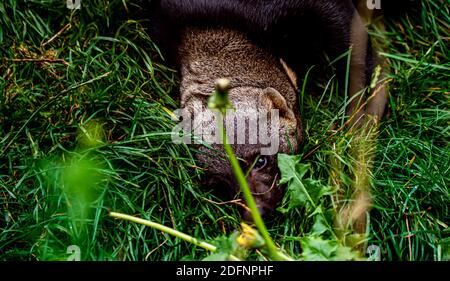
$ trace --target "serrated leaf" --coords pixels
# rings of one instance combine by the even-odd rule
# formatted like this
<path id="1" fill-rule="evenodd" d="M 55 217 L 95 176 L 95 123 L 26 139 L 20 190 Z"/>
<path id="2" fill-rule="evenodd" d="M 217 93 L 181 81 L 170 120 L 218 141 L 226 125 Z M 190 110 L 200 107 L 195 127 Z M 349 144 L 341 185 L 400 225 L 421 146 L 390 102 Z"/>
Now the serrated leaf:
<path id="1" fill-rule="evenodd" d="M 338 261 L 351 261 L 362 260 L 362 259 L 359 254 L 359 252 L 353 250 L 349 247 L 343 246 L 339 246 L 337 249 L 333 258 L 333 260 Z"/>
<path id="2" fill-rule="evenodd" d="M 278 165 L 280 169 L 281 173 L 281 175 L 280 184 L 284 184 L 287 183 L 294 178 L 296 174 L 299 179 L 303 178 L 303 177 L 309 168 L 309 165 L 303 164 L 304 165 L 299 165 L 301 158 L 300 156 L 296 155 L 278 154 Z"/>
<path id="3" fill-rule="evenodd" d="M 311 236 L 307 236 L 309 237 L 304 237 L 301 241 L 301 245 L 303 250 L 302 255 L 303 259 L 307 261 L 324 261 L 331 260 L 338 248 L 338 243 L 334 240 L 325 240 L 319 237 Z"/>
<path id="4" fill-rule="evenodd" d="M 301 241 L 301 245 L 303 250 L 302 255 L 303 259 L 309 261 L 328 261 L 332 260 L 337 261 L 349 261 L 364 260 L 358 251 L 354 250 L 350 247 L 345 246 L 341 244 L 336 239 L 325 240 L 318 236 L 311 235 L 311 236 L 304 237 Z"/>
<path id="5" fill-rule="evenodd" d="M 331 188 L 322 184 L 320 181 L 309 178 L 307 179 L 303 179 L 302 181 L 312 200 L 315 204 L 318 204 L 323 196 L 331 193 Z"/>
<path id="6" fill-rule="evenodd" d="M 300 156 L 294 156 L 283 154 L 278 154 L 278 165 L 280 169 L 281 175 L 280 184 L 288 184 L 287 193 L 288 198 L 289 196 L 289 209 L 292 208 L 306 206 L 311 201 L 308 193 L 306 189 L 301 180 L 306 173 L 309 168 L 309 165 L 299 163 L 300 159 Z"/>
<path id="7" fill-rule="evenodd" d="M 315 217 L 314 223 L 310 233 L 312 235 L 316 235 L 318 236 L 324 233 L 328 230 L 329 230 L 326 220 L 322 212 L 320 211 Z M 320 208 L 319 206 L 318 209 Z"/>
<path id="8" fill-rule="evenodd" d="M 239 246 L 236 241 L 236 237 L 237 238 L 239 234 L 238 232 L 234 232 L 229 236 L 221 236 L 214 239 L 211 243 L 217 247 L 217 251 L 214 253 L 222 252 L 232 253 L 235 249 L 239 247 Z"/>
<path id="9" fill-rule="evenodd" d="M 210 243 L 217 247 L 216 251 L 203 259 L 205 261 L 227 261 L 231 255 L 232 255 L 241 259 L 244 259 L 247 254 L 247 250 L 239 246 L 237 242 L 237 238 L 240 234 L 238 232 L 234 232 L 229 236 L 221 236 L 215 239 Z"/>

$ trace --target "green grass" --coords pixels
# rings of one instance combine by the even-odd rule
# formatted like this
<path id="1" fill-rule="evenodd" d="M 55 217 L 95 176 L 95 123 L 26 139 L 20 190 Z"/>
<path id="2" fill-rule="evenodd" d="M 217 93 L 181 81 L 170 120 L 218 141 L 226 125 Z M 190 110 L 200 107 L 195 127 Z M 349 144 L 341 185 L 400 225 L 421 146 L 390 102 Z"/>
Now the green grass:
<path id="1" fill-rule="evenodd" d="M 202 240 L 211 241 L 223 235 L 229 236 L 239 227 L 240 219 L 234 204 L 219 204 L 221 200 L 199 185 L 202 170 L 197 168 L 189 147 L 172 143 L 169 133 L 175 124 L 167 113 L 177 108 L 177 73 L 165 66 L 157 47 L 146 34 L 142 20 L 132 15 L 133 0 L 84 1 L 82 10 L 72 11 L 65 7 L 65 1 L 36 0 L 30 1 L 5 0 L 0 6 L 0 260 L 66 260 L 67 246 L 79 245 L 82 260 L 158 260 L 203 259 L 207 254 L 205 250 L 147 227 L 113 219 L 107 216 L 108 209 L 139 216 L 173 228 Z M 387 23 L 386 32 L 373 30 L 373 35 L 385 44 L 383 51 L 390 69 L 390 110 L 380 127 L 371 174 L 374 196 L 368 244 L 380 246 L 383 260 L 435 260 L 441 250 L 441 259 L 449 258 L 450 241 L 449 148 L 450 132 L 449 91 L 450 87 L 449 38 L 450 12 L 442 0 L 423 1 L 421 14 L 411 17 L 403 17 Z M 303 162 L 311 166 L 306 176 L 329 186 L 351 186 L 356 158 L 351 152 L 352 136 L 342 131 L 334 133 L 331 125 L 344 120 L 344 101 L 334 81 L 319 81 L 315 88 L 323 93 L 303 96 L 302 110 L 306 140 L 302 150 Z M 311 219 L 305 216 L 302 207 L 278 214 L 268 222 L 269 231 L 276 244 L 295 257 L 302 252 L 300 240 L 311 227 Z M 256 253 L 250 259 L 261 259 Z"/>

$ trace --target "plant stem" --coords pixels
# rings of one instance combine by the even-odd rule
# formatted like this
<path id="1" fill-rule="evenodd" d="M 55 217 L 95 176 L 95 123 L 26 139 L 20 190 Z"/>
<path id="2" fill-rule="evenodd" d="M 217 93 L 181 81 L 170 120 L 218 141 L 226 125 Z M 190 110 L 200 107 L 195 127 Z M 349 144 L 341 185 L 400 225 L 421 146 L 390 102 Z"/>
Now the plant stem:
<path id="1" fill-rule="evenodd" d="M 205 242 L 200 241 L 193 237 L 183 233 L 176 230 L 154 222 L 147 220 L 120 213 L 110 212 L 109 215 L 115 218 L 126 220 L 151 227 L 177 237 L 195 245 L 203 248 L 207 250 L 212 252 L 216 251 L 217 247 Z"/>
<path id="2" fill-rule="evenodd" d="M 291 258 L 281 253 L 272 240 L 259 212 L 255 201 L 252 195 L 245 176 L 231 147 L 227 140 L 226 131 L 222 121 L 226 118 L 226 111 L 227 107 L 230 103 L 228 98 L 229 82 L 227 79 L 219 79 L 216 83 L 216 92 L 213 100 L 214 100 L 210 107 L 218 109 L 222 118 L 217 119 L 217 125 L 221 134 L 221 138 L 224 146 L 224 149 L 229 159 L 231 167 L 239 184 L 248 208 L 250 209 L 253 220 L 258 230 L 265 241 L 269 254 L 270 258 L 275 261 L 292 260 Z"/>
<path id="3" fill-rule="evenodd" d="M 222 122 L 218 122 L 220 130 L 222 134 L 222 138 L 225 151 L 230 161 L 231 166 L 234 173 L 243 193 L 247 205 L 251 212 L 252 217 L 257 228 L 261 235 L 265 241 L 271 259 L 277 261 L 281 261 L 292 260 L 291 258 L 283 254 L 278 250 L 276 246 L 272 240 L 259 212 L 255 201 L 252 195 L 249 187 L 242 170 L 234 153 L 231 146 L 227 141 L 225 129 Z"/>
<path id="4" fill-rule="evenodd" d="M 217 247 L 206 242 L 200 241 L 194 237 L 190 236 L 186 234 L 176 230 L 154 222 L 147 220 L 116 212 L 109 212 L 109 216 L 116 218 L 125 220 L 144 225 L 156 229 L 174 236 L 193 244 L 209 251 L 214 252 L 217 250 Z M 229 259 L 236 261 L 241 260 L 230 254 Z"/>

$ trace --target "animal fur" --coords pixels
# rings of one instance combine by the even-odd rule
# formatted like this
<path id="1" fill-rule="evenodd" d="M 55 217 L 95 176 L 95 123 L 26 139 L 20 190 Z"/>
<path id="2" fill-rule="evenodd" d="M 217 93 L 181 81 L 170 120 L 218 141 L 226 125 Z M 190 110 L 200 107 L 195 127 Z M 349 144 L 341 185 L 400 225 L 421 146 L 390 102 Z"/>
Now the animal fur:
<path id="1" fill-rule="evenodd" d="M 280 152 L 291 153 L 296 152 L 302 140 L 301 120 L 296 93 L 296 76 L 304 74 L 309 65 L 323 63 L 324 54 L 331 58 L 335 58 L 351 49 L 349 97 L 352 101 L 347 111 L 353 125 L 359 126 L 365 119 L 367 114 L 374 115 L 377 121 L 384 112 L 386 93 L 382 87 L 376 97 L 369 100 L 363 90 L 370 81 L 376 62 L 376 56 L 373 50 L 363 21 L 354 4 L 358 1 L 345 0 L 160 0 L 151 2 L 152 34 L 172 63 L 179 69 L 181 76 L 180 94 L 182 107 L 192 114 L 206 107 L 207 98 L 213 93 L 215 79 L 224 77 L 231 81 L 230 99 L 245 113 L 255 109 L 259 112 L 270 112 L 273 108 L 280 111 Z M 283 186 L 278 186 L 279 174 L 275 155 L 264 156 L 264 168 L 249 171 L 248 181 L 261 213 L 270 213 L 283 196 Z M 227 160 L 220 156 L 221 145 L 213 145 L 214 151 L 202 146 L 197 157 L 208 169 L 207 181 L 217 189 L 235 194 L 239 191 Z M 236 154 L 241 160 L 244 170 L 251 168 L 260 156 L 261 143 L 233 145 Z M 345 63 L 338 64 L 338 75 L 344 80 Z M 203 126 L 214 127 L 210 122 Z M 244 217 L 249 218 L 249 214 L 244 212 Z"/>

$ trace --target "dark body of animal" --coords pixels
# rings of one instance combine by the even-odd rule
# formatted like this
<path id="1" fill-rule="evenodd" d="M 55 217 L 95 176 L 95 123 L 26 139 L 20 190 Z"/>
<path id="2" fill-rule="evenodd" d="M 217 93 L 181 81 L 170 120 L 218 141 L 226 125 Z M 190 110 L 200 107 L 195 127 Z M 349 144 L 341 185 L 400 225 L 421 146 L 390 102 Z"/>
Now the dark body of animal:
<path id="1" fill-rule="evenodd" d="M 231 83 L 230 98 L 236 109 L 236 122 L 243 121 L 244 125 L 251 126 L 247 118 L 253 113 L 270 116 L 275 110 L 280 115 L 277 128 L 269 128 L 269 137 L 278 137 L 277 153 L 296 153 L 302 141 L 301 118 L 298 104 L 295 76 L 304 74 L 310 65 L 323 63 L 323 57 L 336 58 L 350 50 L 350 77 L 348 87 L 348 94 L 351 101 L 346 112 L 352 117 L 354 125 L 364 121 L 366 115 L 371 115 L 378 119 L 383 114 L 386 98 L 385 89 L 379 89 L 377 95 L 366 102 L 367 93 L 360 94 L 369 82 L 377 62 L 362 18 L 356 9 L 365 5 L 349 0 L 159 0 L 150 2 L 152 34 L 156 42 L 179 71 L 181 78 L 180 92 L 182 108 L 189 114 L 198 114 L 206 108 L 208 99 L 214 91 L 214 85 L 217 78 L 228 78 Z M 276 154 L 270 153 L 263 154 L 260 150 L 268 144 L 258 141 L 250 143 L 235 142 L 232 146 L 245 172 L 249 171 L 247 179 L 261 214 L 267 214 L 274 210 L 284 193 L 283 186 L 278 186 L 279 174 Z M 200 145 L 197 159 L 207 168 L 206 183 L 222 193 L 227 192 L 233 196 L 238 193 L 239 188 L 227 159 L 223 157 L 221 144 L 211 144 L 212 149 Z M 201 120 L 196 124 L 209 130 L 216 128 L 212 120 Z M 339 78 L 345 79 L 345 59 L 337 66 Z M 243 130 L 247 140 L 252 134 L 251 127 Z M 250 218 L 250 214 L 244 210 L 244 218 Z"/>

